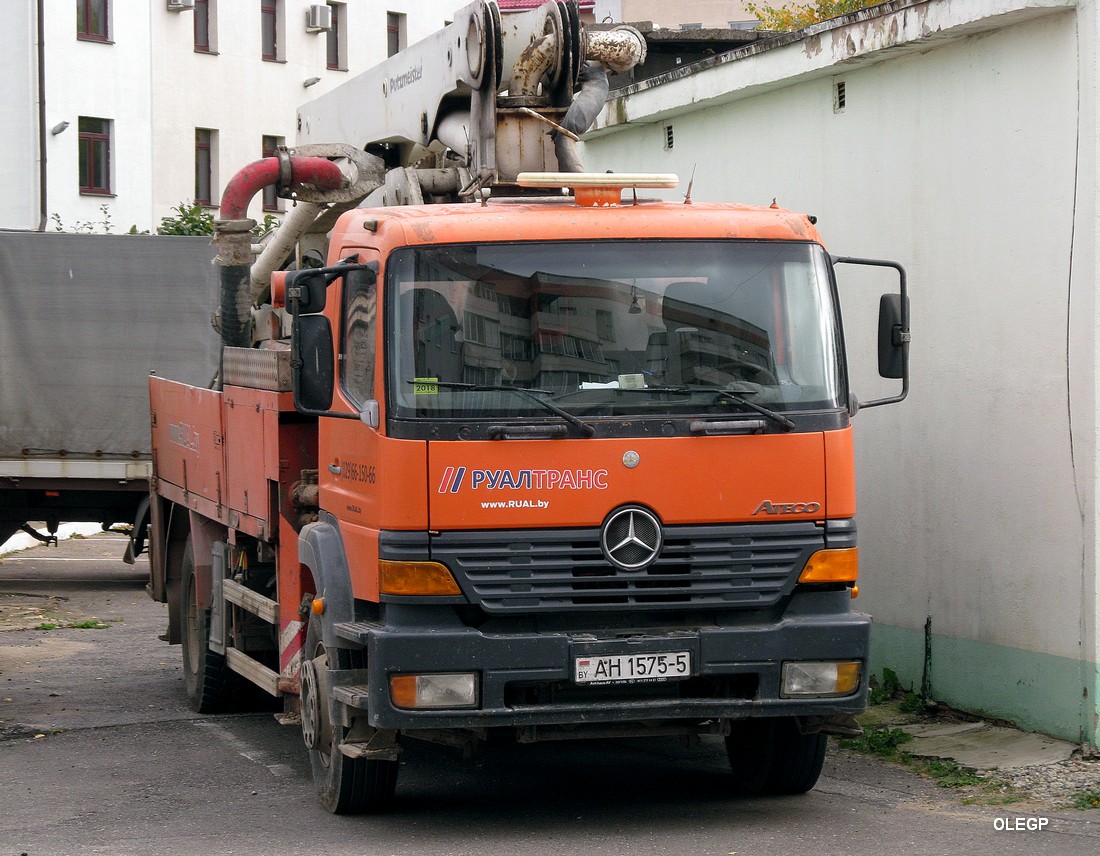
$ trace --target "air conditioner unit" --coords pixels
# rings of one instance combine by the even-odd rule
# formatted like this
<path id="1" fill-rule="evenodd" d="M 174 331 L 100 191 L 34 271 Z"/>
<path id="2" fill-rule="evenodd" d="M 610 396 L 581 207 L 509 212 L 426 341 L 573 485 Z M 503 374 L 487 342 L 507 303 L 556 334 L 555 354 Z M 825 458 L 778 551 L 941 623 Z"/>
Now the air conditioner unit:
<path id="1" fill-rule="evenodd" d="M 309 5 L 307 12 L 307 23 L 306 28 L 308 32 L 315 32 L 331 30 L 333 25 L 333 10 L 331 6 L 320 4 Z"/>
<path id="2" fill-rule="evenodd" d="M 167 0 L 167 11 L 177 11 L 193 10 L 195 7 L 195 0 Z"/>

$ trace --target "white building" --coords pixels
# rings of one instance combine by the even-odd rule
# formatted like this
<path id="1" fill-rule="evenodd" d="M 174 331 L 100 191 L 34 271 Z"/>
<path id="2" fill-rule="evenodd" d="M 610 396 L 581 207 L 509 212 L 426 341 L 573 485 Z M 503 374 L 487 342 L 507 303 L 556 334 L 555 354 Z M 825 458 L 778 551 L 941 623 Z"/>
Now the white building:
<path id="1" fill-rule="evenodd" d="M 1094 0 L 898 0 L 632 86 L 605 111 L 583 152 L 587 168 L 694 174 L 693 198 L 778 204 L 815 215 L 833 253 L 896 259 L 908 267 L 912 305 L 912 393 L 904 403 L 856 415 L 862 607 L 876 619 L 871 644 L 877 670 L 888 665 L 917 690 L 927 681 L 933 698 L 1072 740 L 1100 742 L 1100 592 L 1098 588 L 1098 310 L 1098 10 Z M 882 392 L 872 366 L 874 287 L 842 289 L 854 391 L 865 400 Z"/>
<path id="2" fill-rule="evenodd" d="M 9 79 L 0 92 L 0 117 L 7 135 L 0 180 L 6 191 L 0 203 L 0 229 L 79 228 L 94 231 L 152 230 L 178 204 L 198 199 L 216 206 L 224 181 L 275 143 L 295 143 L 296 106 L 384 59 L 395 47 L 414 42 L 439 29 L 464 3 L 460 0 L 206 0 L 31 0 L 9 4 L 0 42 Z M 270 197 L 255 199 L 249 215 L 260 220 L 283 203 Z"/>

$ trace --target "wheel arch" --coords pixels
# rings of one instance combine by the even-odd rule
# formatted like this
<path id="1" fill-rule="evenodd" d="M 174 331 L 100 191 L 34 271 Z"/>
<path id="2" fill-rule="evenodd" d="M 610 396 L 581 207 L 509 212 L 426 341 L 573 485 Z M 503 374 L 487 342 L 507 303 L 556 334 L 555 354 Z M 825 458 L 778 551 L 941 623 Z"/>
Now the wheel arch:
<path id="1" fill-rule="evenodd" d="M 207 608 L 212 606 L 213 553 L 214 542 L 226 540 L 227 529 L 221 524 L 192 511 L 188 513 L 189 529 L 192 545 L 196 576 L 196 593 L 198 607 Z"/>
<path id="2" fill-rule="evenodd" d="M 168 620 L 167 641 L 172 644 L 179 644 L 182 640 L 179 618 L 179 607 L 181 595 L 181 570 L 186 543 L 191 528 L 188 509 L 161 497 L 151 497 L 149 509 L 150 528 L 149 532 L 150 574 L 149 593 L 154 600 L 168 605 Z"/>
<path id="3" fill-rule="evenodd" d="M 312 576 L 315 596 L 323 599 L 324 609 L 320 617 L 322 641 L 326 648 L 352 647 L 347 641 L 339 638 L 335 631 L 336 624 L 354 621 L 355 613 L 350 571 L 343 539 L 337 522 L 328 515 L 322 515 L 322 520 L 305 525 L 299 534 L 298 544 L 299 560 Z"/>

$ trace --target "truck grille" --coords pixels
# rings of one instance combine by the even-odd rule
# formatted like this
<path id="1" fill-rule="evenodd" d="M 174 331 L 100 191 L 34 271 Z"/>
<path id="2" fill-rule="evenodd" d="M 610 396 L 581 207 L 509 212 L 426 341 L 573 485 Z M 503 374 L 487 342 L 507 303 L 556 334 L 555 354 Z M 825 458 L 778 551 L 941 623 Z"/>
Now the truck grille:
<path id="1" fill-rule="evenodd" d="M 811 523 L 667 527 L 660 557 L 643 570 L 627 571 L 611 565 L 601 553 L 598 529 L 447 532 L 431 537 L 432 558 L 450 566 L 466 596 L 490 614 L 549 611 L 693 608 L 764 608 L 772 605 L 792 590 L 810 554 L 825 546 L 824 530 Z"/>

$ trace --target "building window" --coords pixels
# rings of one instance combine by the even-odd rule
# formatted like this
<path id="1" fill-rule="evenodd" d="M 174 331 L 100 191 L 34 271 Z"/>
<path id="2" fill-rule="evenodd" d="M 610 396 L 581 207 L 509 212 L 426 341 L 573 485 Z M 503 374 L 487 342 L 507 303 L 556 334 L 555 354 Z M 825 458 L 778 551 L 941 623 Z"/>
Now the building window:
<path id="1" fill-rule="evenodd" d="M 194 198 L 196 203 L 203 205 L 210 206 L 214 204 L 213 189 L 215 185 L 214 178 L 214 173 L 216 138 L 216 131 L 208 129 L 197 128 L 195 132 L 195 189 Z"/>
<path id="2" fill-rule="evenodd" d="M 195 0 L 194 17 L 194 51 L 205 53 L 213 53 L 217 52 L 216 33 L 216 0 Z"/>
<path id="3" fill-rule="evenodd" d="M 78 138 L 79 154 L 79 180 L 81 193 L 107 195 L 111 193 L 111 120 L 91 117 L 80 117 Z"/>
<path id="4" fill-rule="evenodd" d="M 280 41 L 279 36 L 281 27 L 280 0 L 261 0 L 262 38 L 262 58 L 266 61 L 278 61 L 282 59 L 280 52 Z"/>
<path id="5" fill-rule="evenodd" d="M 109 7 L 109 0 L 77 0 L 76 4 L 77 18 L 77 35 L 79 39 L 99 41 L 108 41 L 109 37 L 108 27 Z"/>
<path id="6" fill-rule="evenodd" d="M 470 342 L 498 349 L 500 348 L 499 321 L 465 310 L 463 321 L 463 330 L 466 342 Z"/>
<path id="7" fill-rule="evenodd" d="M 262 192 L 262 207 L 265 212 L 283 212 L 282 201 L 277 195 L 277 188 L 273 185 L 266 185 Z M 285 137 L 264 135 L 262 139 L 262 158 L 276 157 L 278 148 L 285 145 Z"/>
<path id="8" fill-rule="evenodd" d="M 405 14 L 389 12 L 387 15 L 387 56 L 392 56 L 402 50 L 406 45 L 406 18 Z"/>
<path id="9" fill-rule="evenodd" d="M 331 70 L 347 70 L 346 48 L 347 17 L 347 6 L 343 3 L 328 2 L 332 15 L 332 27 L 326 32 L 327 48 L 327 68 Z"/>

